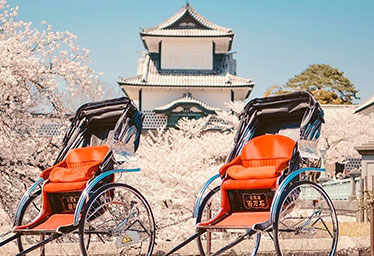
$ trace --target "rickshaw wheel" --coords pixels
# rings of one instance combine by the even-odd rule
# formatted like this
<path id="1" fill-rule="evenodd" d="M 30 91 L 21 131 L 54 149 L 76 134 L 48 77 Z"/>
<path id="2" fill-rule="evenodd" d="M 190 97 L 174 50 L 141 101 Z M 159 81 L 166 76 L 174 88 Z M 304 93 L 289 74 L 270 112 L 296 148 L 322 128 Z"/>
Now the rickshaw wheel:
<path id="1" fill-rule="evenodd" d="M 338 222 L 336 213 L 333 204 L 325 191 L 318 184 L 308 181 L 301 181 L 293 184 L 286 190 L 280 201 L 276 210 L 275 220 L 273 224 L 273 229 L 274 245 L 278 255 L 294 255 L 294 253 L 302 251 L 306 255 L 324 255 L 334 255 L 336 251 L 338 236 Z"/>
<path id="2" fill-rule="evenodd" d="M 79 226 L 79 238 L 82 255 L 108 254 L 127 255 L 151 255 L 152 253 L 155 241 L 155 224 L 153 215 L 150 206 L 143 196 L 135 189 L 128 185 L 120 183 L 110 183 L 99 188 L 90 198 L 86 205 L 82 214 Z"/>
<path id="3" fill-rule="evenodd" d="M 215 253 L 219 250 L 239 237 L 246 234 L 246 230 L 242 229 L 218 229 L 216 230 L 209 230 L 197 238 L 197 243 L 200 255 L 205 256 L 211 255 Z M 200 206 L 198 215 L 196 219 L 196 224 L 201 222 L 205 222 L 212 218 L 216 216 L 221 208 L 221 195 L 220 186 L 217 186 L 210 191 L 203 200 Z M 258 248 L 255 248 L 256 244 L 256 237 L 257 236 L 253 235 L 234 247 L 235 248 L 241 247 L 240 248 L 241 251 L 256 250 L 256 253 Z M 230 253 L 230 248 L 228 252 Z"/>
<path id="4" fill-rule="evenodd" d="M 68 255 L 72 253 L 79 254 L 79 246 L 77 246 L 78 239 L 77 232 L 72 234 L 67 234 L 48 244 L 43 248 L 45 254 L 50 255 Z M 26 202 L 22 210 L 18 221 L 15 225 L 23 225 L 32 222 L 39 214 L 42 207 L 42 195 L 41 189 L 35 191 Z M 29 247 L 38 243 L 42 240 L 48 236 L 28 234 L 17 238 L 17 245 L 19 252 L 20 252 Z M 30 254 L 33 255 L 40 255 L 40 250 L 36 250 Z M 69 251 L 65 251 L 65 247 L 69 247 Z"/>

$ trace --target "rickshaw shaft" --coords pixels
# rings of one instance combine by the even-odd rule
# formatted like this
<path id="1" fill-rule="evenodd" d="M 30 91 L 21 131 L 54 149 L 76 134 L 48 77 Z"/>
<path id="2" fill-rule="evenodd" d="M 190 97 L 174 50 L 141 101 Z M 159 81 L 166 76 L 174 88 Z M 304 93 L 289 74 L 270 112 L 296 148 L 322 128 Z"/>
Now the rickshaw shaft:
<path id="1" fill-rule="evenodd" d="M 38 248 L 43 246 L 48 243 L 62 236 L 62 234 L 54 234 L 52 235 L 46 239 L 35 245 L 23 251 L 16 255 L 16 256 L 20 256 L 25 255 L 30 252 Z"/>
<path id="2" fill-rule="evenodd" d="M 248 237 L 249 237 L 256 233 L 256 231 L 252 230 L 248 231 L 243 235 L 237 238 L 236 240 L 222 248 L 220 250 L 213 254 L 210 255 L 213 256 L 219 255 L 224 252 L 238 244 Z"/>
<path id="3" fill-rule="evenodd" d="M 173 248 L 172 250 L 162 256 L 167 256 L 172 254 L 173 253 L 177 251 L 201 235 L 207 231 L 205 230 L 199 229 L 196 233 L 188 238 L 180 244 Z"/>
<path id="4" fill-rule="evenodd" d="M 22 235 L 19 233 L 16 234 L 0 242 L 0 247 L 14 240 L 15 239 L 16 239 Z"/>

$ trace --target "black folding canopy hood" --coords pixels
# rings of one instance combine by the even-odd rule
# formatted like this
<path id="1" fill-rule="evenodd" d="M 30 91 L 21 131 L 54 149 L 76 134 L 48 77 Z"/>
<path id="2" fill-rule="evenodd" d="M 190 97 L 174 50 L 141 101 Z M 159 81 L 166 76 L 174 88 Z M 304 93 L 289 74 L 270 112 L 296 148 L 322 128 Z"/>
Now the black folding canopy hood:
<path id="1" fill-rule="evenodd" d="M 105 144 L 106 141 L 111 131 L 115 134 L 124 126 L 135 126 L 137 130 L 137 137 L 135 141 L 135 150 L 138 148 L 142 126 L 143 117 L 134 104 L 129 98 L 125 97 L 95 102 L 86 103 L 79 108 L 70 120 L 71 124 L 63 140 L 63 147 L 58 156 L 55 162 L 56 163 L 64 159 L 66 155 L 70 150 L 78 147 L 82 147 Z"/>
<path id="2" fill-rule="evenodd" d="M 302 91 L 292 93 L 261 98 L 256 98 L 248 102 L 239 116 L 240 122 L 234 141 L 235 145 L 227 160 L 230 161 L 236 156 L 240 154 L 242 148 L 246 142 L 255 137 L 269 133 L 276 134 L 285 129 L 297 129 L 298 135 L 297 139 L 314 140 L 319 137 L 322 123 L 324 123 L 324 114 L 322 108 L 310 93 Z"/>

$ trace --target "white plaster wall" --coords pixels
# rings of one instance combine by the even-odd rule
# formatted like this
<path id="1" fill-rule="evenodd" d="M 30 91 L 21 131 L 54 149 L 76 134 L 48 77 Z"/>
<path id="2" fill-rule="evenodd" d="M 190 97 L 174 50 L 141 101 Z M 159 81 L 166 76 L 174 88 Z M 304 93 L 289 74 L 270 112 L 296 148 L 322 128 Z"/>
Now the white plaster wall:
<path id="1" fill-rule="evenodd" d="M 213 45 L 212 40 L 203 39 L 197 38 L 166 38 L 162 40 L 161 47 L 161 69 L 186 69 L 195 70 L 199 69 L 206 70 L 213 70 Z"/>
<path id="2" fill-rule="evenodd" d="M 216 107 L 222 109 L 226 109 L 226 106 L 223 104 L 231 101 L 231 90 L 229 89 L 225 89 L 227 90 L 221 89 L 212 88 L 210 89 L 190 90 L 191 94 L 192 92 L 192 97 L 193 97 L 211 106 Z"/>
<path id="3" fill-rule="evenodd" d="M 231 99 L 231 89 L 215 89 L 191 88 L 187 89 L 177 88 L 143 88 L 142 93 L 142 110 L 151 110 L 157 107 L 162 106 L 174 100 L 181 98 L 183 94 L 188 92 L 192 94 L 192 97 L 206 103 L 208 105 L 222 109 L 226 108 L 224 104 L 225 102 L 229 102 Z"/>
<path id="4" fill-rule="evenodd" d="M 155 108 L 166 104 L 174 100 L 182 97 L 184 91 L 185 90 L 169 88 L 171 89 L 165 88 L 143 88 L 142 93 L 142 109 L 145 110 L 151 110 Z"/>
<path id="5" fill-rule="evenodd" d="M 193 97 L 202 101 L 206 103 L 211 106 L 217 107 L 221 109 L 227 109 L 227 108 L 224 103 L 227 103 L 231 101 L 231 88 L 203 88 L 201 89 L 190 89 L 188 90 L 192 93 L 192 97 Z M 245 95 L 247 94 L 248 88 L 234 88 L 234 99 L 235 101 L 240 100 L 244 100 Z"/>
<path id="6" fill-rule="evenodd" d="M 172 101 L 182 97 L 184 93 L 190 92 L 193 98 L 195 98 L 211 106 L 221 108 L 219 109 L 224 109 L 227 107 L 223 103 L 231 101 L 231 88 L 224 89 L 222 88 L 166 88 L 158 87 L 148 88 L 142 87 L 142 110 L 151 110 L 155 108 L 166 104 Z M 139 87 L 126 87 L 126 91 L 128 95 L 135 103 L 138 107 L 138 95 Z M 235 88 L 234 90 L 235 100 L 244 100 L 244 96 L 247 94 L 248 88 Z"/>
<path id="7" fill-rule="evenodd" d="M 363 155 L 362 158 L 362 174 L 361 172 L 362 177 L 366 179 L 366 186 L 368 187 L 364 188 L 368 190 L 373 190 L 374 188 L 374 156 L 370 155 Z"/>

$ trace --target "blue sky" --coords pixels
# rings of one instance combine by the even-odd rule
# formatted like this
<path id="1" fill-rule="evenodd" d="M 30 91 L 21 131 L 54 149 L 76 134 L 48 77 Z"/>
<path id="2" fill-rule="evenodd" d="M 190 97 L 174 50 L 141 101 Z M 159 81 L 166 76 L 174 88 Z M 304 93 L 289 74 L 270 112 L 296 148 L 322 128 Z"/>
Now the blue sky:
<path id="1" fill-rule="evenodd" d="M 250 97 L 261 97 L 267 88 L 273 85 L 284 85 L 289 78 L 302 72 L 310 64 L 328 64 L 345 72 L 346 77 L 350 79 L 360 91 L 358 103 L 370 97 L 374 92 L 374 0 L 316 0 L 312 1 L 296 0 L 265 0 L 261 1 L 245 0 L 236 1 L 218 0 L 189 0 L 195 9 L 210 20 L 219 25 L 233 29 L 236 34 L 233 47 L 236 53 L 238 75 L 244 77 L 253 79 L 256 85 Z M 39 0 L 9 0 L 10 5 L 20 7 L 19 18 L 32 23 L 39 28 L 41 20 L 45 20 L 56 30 L 63 31 L 68 30 L 78 35 L 81 47 L 90 49 L 92 63 L 91 67 L 98 72 L 104 72 L 103 81 L 112 86 L 117 86 L 118 77 L 135 76 L 139 51 L 144 50 L 139 35 L 140 29 L 157 25 L 169 17 L 186 3 L 182 0 L 141 0 L 135 1 L 121 0 L 99 1 L 95 0 L 63 1 Z"/>

